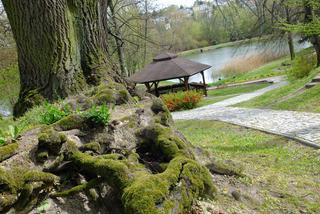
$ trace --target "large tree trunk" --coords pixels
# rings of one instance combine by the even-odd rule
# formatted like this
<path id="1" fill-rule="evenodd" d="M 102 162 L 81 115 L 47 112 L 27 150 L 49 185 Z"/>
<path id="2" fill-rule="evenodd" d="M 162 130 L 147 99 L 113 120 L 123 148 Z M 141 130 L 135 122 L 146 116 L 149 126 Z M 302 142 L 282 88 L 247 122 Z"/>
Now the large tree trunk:
<path id="1" fill-rule="evenodd" d="M 17 45 L 19 60 L 19 65 L 21 80 L 21 91 L 19 101 L 15 108 L 15 114 L 18 115 L 27 110 L 27 108 L 41 101 L 41 97 L 51 100 L 62 98 L 75 93 L 83 89 L 89 84 L 95 84 L 99 83 L 105 64 L 105 52 L 102 39 L 105 33 L 102 26 L 101 17 L 102 5 L 106 6 L 106 3 L 100 4 L 100 1 L 82 0 L 4 0 L 3 3 L 9 18 Z"/>

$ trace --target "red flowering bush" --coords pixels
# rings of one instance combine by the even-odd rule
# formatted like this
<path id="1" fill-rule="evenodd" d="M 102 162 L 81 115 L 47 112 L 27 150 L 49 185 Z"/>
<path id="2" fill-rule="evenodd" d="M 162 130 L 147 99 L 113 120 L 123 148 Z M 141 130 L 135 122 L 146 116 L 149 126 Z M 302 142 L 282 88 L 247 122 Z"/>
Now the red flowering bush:
<path id="1" fill-rule="evenodd" d="M 195 108 L 200 101 L 202 100 L 203 96 L 203 94 L 199 92 L 195 91 L 185 91 L 187 92 L 182 92 L 172 93 L 164 95 L 161 96 L 161 98 L 171 112 L 181 110 L 186 110 Z"/>

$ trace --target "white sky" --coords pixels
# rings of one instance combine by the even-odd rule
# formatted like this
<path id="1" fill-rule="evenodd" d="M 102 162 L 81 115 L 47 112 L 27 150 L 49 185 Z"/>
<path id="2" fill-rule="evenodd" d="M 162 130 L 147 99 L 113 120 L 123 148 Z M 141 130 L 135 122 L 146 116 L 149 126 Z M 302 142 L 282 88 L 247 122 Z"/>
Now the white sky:
<path id="1" fill-rule="evenodd" d="M 162 7 L 168 6 L 170 5 L 174 5 L 172 4 L 180 6 L 181 5 L 190 7 L 191 6 L 194 4 L 195 0 L 156 0 L 156 4 Z"/>

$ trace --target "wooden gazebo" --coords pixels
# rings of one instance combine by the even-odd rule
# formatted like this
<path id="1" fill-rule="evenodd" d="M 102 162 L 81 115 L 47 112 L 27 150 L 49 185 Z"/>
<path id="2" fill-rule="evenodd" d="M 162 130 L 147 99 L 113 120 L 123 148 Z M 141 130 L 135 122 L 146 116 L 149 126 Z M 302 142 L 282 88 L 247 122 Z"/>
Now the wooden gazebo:
<path id="1" fill-rule="evenodd" d="M 183 89 L 183 90 L 187 90 L 194 89 L 199 90 L 199 89 L 203 90 L 205 95 L 207 95 L 207 88 L 205 80 L 204 71 L 210 68 L 212 66 L 203 64 L 179 57 L 177 55 L 170 53 L 166 53 L 158 55 L 154 58 L 152 62 L 139 72 L 130 77 L 133 82 L 137 84 L 144 84 L 147 88 L 148 92 L 153 93 L 158 96 L 163 93 L 172 92 Z M 181 83 L 168 86 L 159 86 L 160 81 L 179 79 Z M 200 73 L 202 75 L 203 83 L 189 83 L 190 77 Z"/>

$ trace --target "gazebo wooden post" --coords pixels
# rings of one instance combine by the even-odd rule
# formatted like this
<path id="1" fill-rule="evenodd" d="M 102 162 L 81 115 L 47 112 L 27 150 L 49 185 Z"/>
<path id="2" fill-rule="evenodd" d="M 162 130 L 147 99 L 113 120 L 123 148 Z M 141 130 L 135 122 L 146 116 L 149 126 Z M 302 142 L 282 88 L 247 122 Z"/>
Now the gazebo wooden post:
<path id="1" fill-rule="evenodd" d="M 148 82 L 146 83 L 145 84 L 145 85 L 147 89 L 147 90 L 150 94 L 151 90 L 151 87 L 149 82 Z"/>
<path id="2" fill-rule="evenodd" d="M 189 77 L 184 77 L 185 90 L 188 91 L 189 89 Z"/>
<path id="3" fill-rule="evenodd" d="M 155 94 L 158 98 L 160 95 L 158 90 L 158 86 L 159 82 L 154 82 L 155 90 Z"/>
<path id="4" fill-rule="evenodd" d="M 205 96 L 208 96 L 207 91 L 206 83 L 205 78 L 204 71 L 201 72 L 201 73 L 203 80 L 204 92 Z"/>

